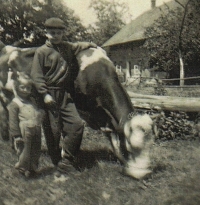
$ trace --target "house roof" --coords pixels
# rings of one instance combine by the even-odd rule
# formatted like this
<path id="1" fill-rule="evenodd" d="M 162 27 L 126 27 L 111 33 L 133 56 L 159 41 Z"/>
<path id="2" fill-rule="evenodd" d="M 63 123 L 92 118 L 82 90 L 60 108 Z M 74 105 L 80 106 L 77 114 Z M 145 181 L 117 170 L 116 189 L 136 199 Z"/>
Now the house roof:
<path id="1" fill-rule="evenodd" d="M 112 37 L 101 46 L 103 47 L 112 46 L 114 45 L 121 44 L 134 41 L 145 39 L 144 34 L 145 28 L 152 25 L 153 24 L 155 20 L 159 18 L 164 11 L 164 14 L 167 10 L 166 4 L 170 9 L 176 8 L 180 5 L 173 0 L 165 4 L 158 7 L 156 7 L 145 12 L 139 16 L 135 19 L 130 22 L 130 23 L 126 25 Z M 183 1 L 185 0 L 181 0 Z"/>

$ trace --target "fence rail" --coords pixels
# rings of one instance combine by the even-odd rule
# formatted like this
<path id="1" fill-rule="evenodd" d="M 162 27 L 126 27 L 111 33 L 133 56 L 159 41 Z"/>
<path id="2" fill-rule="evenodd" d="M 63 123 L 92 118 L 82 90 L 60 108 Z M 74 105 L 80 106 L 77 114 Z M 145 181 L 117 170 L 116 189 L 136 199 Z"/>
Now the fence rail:
<path id="1" fill-rule="evenodd" d="M 196 84 L 198 85 L 182 85 L 184 86 L 176 85 L 168 85 L 165 83 L 174 81 L 187 80 L 195 80 L 199 79 L 200 80 L 200 76 L 194 76 L 196 77 L 191 77 L 181 78 L 183 79 L 179 78 L 163 79 L 158 78 L 146 77 L 141 77 L 141 80 L 150 79 L 154 79 L 158 82 L 162 82 L 162 84 L 164 87 L 171 88 L 194 88 L 192 87 L 196 88 L 199 88 L 200 86 L 200 85 Z M 200 83 L 200 81 L 198 82 Z"/>
<path id="2" fill-rule="evenodd" d="M 186 85 L 182 86 L 178 85 L 163 85 L 163 87 L 168 88 L 200 88 L 200 85 Z"/>
<path id="3" fill-rule="evenodd" d="M 170 88 L 200 88 L 200 76 L 189 77 L 181 78 L 173 78 L 169 79 L 154 77 L 145 77 L 140 75 L 134 76 L 132 76 L 126 79 L 125 79 L 123 74 L 123 76 L 119 75 L 121 74 L 121 71 L 118 75 L 120 82 L 127 86 L 130 85 L 134 85 L 143 84 L 141 83 L 149 84 L 149 86 L 154 86 L 154 87 L 162 85 L 163 87 Z M 180 81 L 182 80 L 186 81 L 191 80 L 197 80 L 192 84 L 194 85 L 182 85 L 184 86 L 176 85 L 172 85 L 173 80 L 174 81 Z M 155 81 L 150 81 L 153 80 Z M 171 84 L 169 84 L 170 82 Z"/>
<path id="4" fill-rule="evenodd" d="M 183 78 L 179 78 L 165 79 L 160 79 L 163 81 L 171 81 L 184 80 L 189 80 L 196 79 L 200 79 L 200 76 L 195 76 L 197 77 L 191 77 Z"/>

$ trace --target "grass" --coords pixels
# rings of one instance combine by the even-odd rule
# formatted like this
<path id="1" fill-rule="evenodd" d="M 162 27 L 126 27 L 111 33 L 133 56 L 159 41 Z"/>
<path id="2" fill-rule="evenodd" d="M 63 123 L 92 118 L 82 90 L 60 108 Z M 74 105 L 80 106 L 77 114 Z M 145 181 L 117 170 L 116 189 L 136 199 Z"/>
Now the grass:
<path id="1" fill-rule="evenodd" d="M 1 176 L 0 181 L 0 204 L 5 205 L 26 205 L 24 204 L 33 205 L 51 204 L 62 205 L 134 205 L 173 205 L 171 204 L 179 205 L 196 205 L 200 204 L 200 163 L 199 165 L 200 157 L 199 140 L 191 141 L 181 141 L 181 140 L 161 142 L 156 142 L 152 148 L 152 152 L 154 172 L 149 179 L 138 181 L 121 174 L 121 165 L 113 155 L 111 151 L 111 147 L 107 138 L 99 132 L 94 131 L 86 128 L 84 135 L 83 142 L 78 158 L 78 162 L 80 162 L 81 172 L 68 175 L 63 175 L 58 178 L 54 175 L 55 168 L 53 167 L 44 147 L 40 162 L 41 174 L 35 178 L 31 179 L 26 179 L 14 170 L 13 166 L 17 159 L 8 142 L 0 141 L 0 147 L 1 151 L 0 160 L 0 172 Z"/>
<path id="2" fill-rule="evenodd" d="M 52 205 L 200 205 L 200 142 L 199 138 L 192 140 L 186 140 L 156 141 L 151 149 L 153 174 L 147 180 L 135 180 L 129 177 L 125 176 L 120 172 L 122 168 L 119 162 L 113 154 L 109 140 L 100 132 L 92 130 L 86 126 L 84 133 L 83 142 L 77 160 L 77 164 L 79 165 L 81 172 L 73 173 L 56 177 L 55 172 L 56 168 L 52 164 L 47 152 L 45 143 L 43 143 L 43 152 L 40 161 L 40 174 L 33 179 L 27 179 L 22 176 L 14 169 L 14 165 L 17 161 L 17 157 L 11 148 L 11 142 L 7 142 L 0 139 L 0 148 L 1 152 L 0 157 L 0 205 L 41 205 L 45 204 Z M 151 88 L 145 88 L 142 93 L 147 94 L 153 94 L 154 90 Z M 185 91 L 184 95 L 188 95 Z M 141 92 L 141 90 L 136 91 Z"/>

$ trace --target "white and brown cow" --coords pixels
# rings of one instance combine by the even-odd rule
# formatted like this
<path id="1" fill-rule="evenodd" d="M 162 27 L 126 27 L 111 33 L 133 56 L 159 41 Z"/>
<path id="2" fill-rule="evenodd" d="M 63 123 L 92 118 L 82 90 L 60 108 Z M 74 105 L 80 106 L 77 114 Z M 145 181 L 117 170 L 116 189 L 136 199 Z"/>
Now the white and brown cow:
<path id="1" fill-rule="evenodd" d="M 83 114 L 89 114 L 83 116 L 83 117 L 91 127 L 100 129 L 107 132 L 110 136 L 111 141 L 113 148 L 115 154 L 123 164 L 123 172 L 128 175 L 138 179 L 140 179 L 151 173 L 150 164 L 149 149 L 151 148 L 153 139 L 152 132 L 152 119 L 147 115 L 134 115 L 134 109 L 129 97 L 119 81 L 113 64 L 107 56 L 104 50 L 100 48 L 91 48 L 80 52 L 77 57 L 79 69 L 74 77 L 74 87 L 72 95 L 79 111 Z M 1 92 L 1 101 L 0 110 L 4 110 L 6 102 L 3 98 L 3 94 L 2 90 L 9 89 L 9 83 L 7 79 L 9 68 L 13 70 L 21 70 L 25 69 L 30 70 L 35 48 L 24 49 L 13 47 L 8 50 L 9 47 L 5 47 L 0 56 L 0 81 L 2 85 Z"/>

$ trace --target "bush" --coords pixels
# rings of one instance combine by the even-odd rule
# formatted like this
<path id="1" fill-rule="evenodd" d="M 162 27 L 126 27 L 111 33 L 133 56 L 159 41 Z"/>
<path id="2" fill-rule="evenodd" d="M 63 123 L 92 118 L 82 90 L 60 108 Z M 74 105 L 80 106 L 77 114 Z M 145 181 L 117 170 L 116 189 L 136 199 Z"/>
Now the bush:
<path id="1" fill-rule="evenodd" d="M 162 111 L 158 112 L 152 111 L 146 111 L 142 109 L 138 109 L 135 114 L 142 114 L 146 113 L 150 115 L 152 118 L 154 122 L 154 128 L 155 141 L 159 140 L 163 141 L 170 140 L 176 140 L 174 139 L 181 140 L 192 140 L 197 139 L 200 135 L 200 119 L 198 124 L 198 117 L 197 113 L 193 113 L 191 114 L 184 112 L 178 112 Z"/>
<path id="2" fill-rule="evenodd" d="M 184 140 L 193 139 L 197 136 L 195 136 L 193 131 L 194 125 L 194 121 L 191 121 L 189 118 L 188 114 L 184 112 L 162 112 L 160 117 L 155 122 L 157 127 L 158 133 L 157 131 L 156 139 L 165 140 L 181 139 Z"/>

